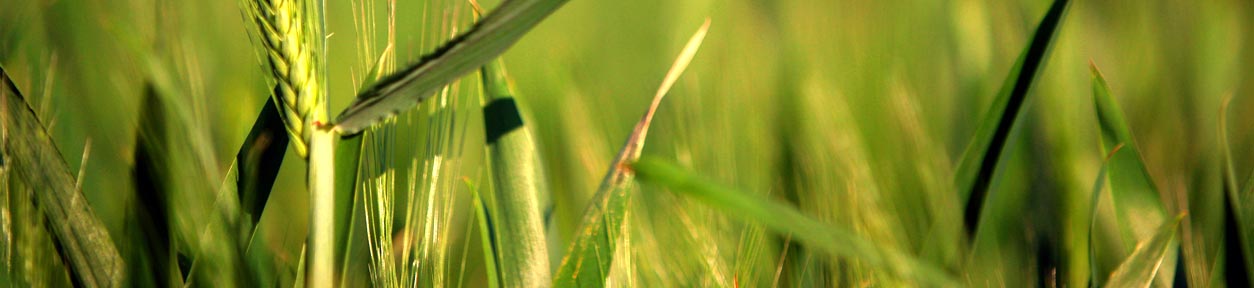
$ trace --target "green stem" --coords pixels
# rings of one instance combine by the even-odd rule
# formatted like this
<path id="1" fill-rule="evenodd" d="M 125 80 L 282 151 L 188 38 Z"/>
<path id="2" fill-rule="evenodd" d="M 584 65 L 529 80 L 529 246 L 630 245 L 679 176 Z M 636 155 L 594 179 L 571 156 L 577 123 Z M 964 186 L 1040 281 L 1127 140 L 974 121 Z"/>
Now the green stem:
<path id="1" fill-rule="evenodd" d="M 486 193 L 484 216 L 491 222 L 500 223 L 489 230 L 495 242 L 492 247 L 502 287 L 534 287 L 548 285 L 551 280 L 543 213 L 545 189 L 539 155 L 533 136 L 524 124 L 506 80 L 502 61 L 495 60 L 482 68 L 483 85 L 488 102 L 484 109 L 487 149 L 494 187 Z"/>
<path id="2" fill-rule="evenodd" d="M 310 213 L 311 217 L 310 246 L 310 261 L 308 279 L 308 287 L 330 287 L 333 279 L 332 275 L 334 267 L 334 209 L 335 201 L 334 197 L 335 185 L 335 131 L 321 127 L 317 127 L 312 134 L 310 141 L 308 180 L 309 189 L 311 194 Z"/>

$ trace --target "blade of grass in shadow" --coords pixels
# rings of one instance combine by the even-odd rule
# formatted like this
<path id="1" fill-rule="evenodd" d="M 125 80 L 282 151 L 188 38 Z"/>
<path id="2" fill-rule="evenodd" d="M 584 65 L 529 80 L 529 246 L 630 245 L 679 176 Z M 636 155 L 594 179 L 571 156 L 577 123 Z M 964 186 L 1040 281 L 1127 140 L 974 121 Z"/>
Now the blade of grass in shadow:
<path id="1" fill-rule="evenodd" d="M 438 89 L 462 76 L 479 68 L 496 58 L 541 21 L 562 6 L 568 0 L 506 0 L 468 31 L 447 42 L 440 48 L 413 64 L 388 76 L 362 92 L 335 120 L 335 129 L 346 135 L 355 134 L 386 117 L 411 107 L 431 96 Z"/>
<path id="2" fill-rule="evenodd" d="M 269 97 L 264 105 L 248 135 L 241 146 L 236 156 L 238 180 L 235 184 L 244 213 L 248 213 L 253 224 L 258 223 L 277 176 L 290 140 L 279 111 L 274 101 L 275 97 Z M 280 89 L 275 89 L 275 93 L 282 93 Z"/>
<path id="3" fill-rule="evenodd" d="M 551 283 L 543 207 L 547 206 L 543 200 L 545 191 L 544 176 L 536 144 L 531 132 L 525 125 L 518 107 L 507 82 L 503 61 L 498 59 L 482 67 L 482 81 L 487 102 L 483 109 L 489 171 L 493 182 L 492 189 L 488 190 L 483 203 L 488 212 L 485 216 L 509 220 L 510 225 L 493 226 L 496 245 L 492 247 L 502 287 L 537 287 Z"/>
<path id="4" fill-rule="evenodd" d="M 1254 261 L 1251 257 L 1251 251 L 1254 251 L 1253 242 L 1249 240 L 1254 231 L 1248 230 L 1254 226 L 1248 224 L 1249 211 L 1243 201 L 1244 197 L 1249 197 L 1249 192 L 1241 194 L 1237 183 L 1227 131 L 1227 116 L 1231 95 L 1223 100 L 1219 114 L 1219 122 L 1218 131 L 1223 164 L 1223 188 L 1225 193 L 1224 234 L 1224 260 L 1225 280 L 1230 287 L 1248 287 L 1252 284 L 1249 275 L 1254 274 Z"/>
<path id="5" fill-rule="evenodd" d="M 687 67 L 699 48 L 711 22 L 707 19 L 704 23 L 689 40 L 667 73 L 650 106 L 632 131 L 623 148 L 615 158 L 590 204 L 585 210 L 579 231 L 569 248 L 553 280 L 554 286 L 563 287 L 600 287 L 605 285 L 605 279 L 609 272 L 618 238 L 625 229 L 622 224 L 628 210 L 627 205 L 630 199 L 630 192 L 636 189 L 630 171 L 626 169 L 629 163 L 639 158 L 652 119 L 663 98 Z"/>
<path id="6" fill-rule="evenodd" d="M 1174 267 L 1165 267 L 1171 252 L 1176 250 L 1174 245 L 1177 228 L 1186 214 L 1181 213 L 1173 220 L 1165 222 L 1160 226 L 1154 236 L 1138 244 L 1136 250 L 1125 260 L 1119 266 L 1112 274 L 1109 282 L 1103 287 L 1151 287 L 1160 271 L 1175 272 Z"/>
<path id="7" fill-rule="evenodd" d="M 132 173 L 135 185 L 136 206 L 132 209 L 128 209 L 128 234 L 131 246 L 128 252 L 128 286 L 155 287 L 180 285 L 182 281 L 181 274 L 170 260 L 174 258 L 170 239 L 168 206 L 170 206 L 168 192 L 174 191 L 167 181 L 169 177 L 166 167 L 171 167 L 171 160 L 165 152 L 167 135 L 166 128 L 167 118 L 160 99 L 151 83 L 145 89 L 136 142 L 135 163 Z"/>
<path id="8" fill-rule="evenodd" d="M 891 249 L 882 249 L 872 242 L 846 230 L 819 222 L 786 205 L 772 200 L 719 185 L 665 161 L 648 157 L 642 157 L 630 167 L 639 177 L 642 182 L 658 185 L 668 188 L 674 192 L 687 195 L 707 204 L 726 211 L 729 215 L 762 224 L 778 233 L 787 234 L 811 247 L 827 252 L 834 256 L 855 258 L 872 266 L 892 271 L 897 275 L 918 280 L 923 284 L 948 287 L 958 285 L 944 270 L 905 254 Z"/>
<path id="9" fill-rule="evenodd" d="M 1069 0 L 1055 0 L 1038 26 L 1033 36 L 1006 78 L 998 95 L 984 117 L 976 133 L 964 152 L 959 163 L 954 183 L 965 202 L 964 221 L 968 235 L 973 237 L 979 222 L 980 214 L 1000 156 L 1014 123 L 1025 101 L 1030 88 L 1045 61 L 1057 30 L 1065 13 Z"/>
<path id="10" fill-rule="evenodd" d="M 1098 276 L 1106 275 L 1116 267 L 1111 265 L 1126 258 L 1132 251 L 1136 244 L 1152 237 L 1156 228 L 1166 221 L 1168 216 L 1159 194 L 1142 161 L 1141 156 L 1121 111 L 1117 105 L 1104 78 L 1095 65 L 1090 64 L 1095 105 L 1101 133 L 1101 142 L 1104 150 L 1111 150 L 1120 144 L 1124 153 L 1112 153 L 1106 178 L 1109 183 L 1112 215 L 1094 215 L 1101 221 L 1107 221 L 1094 237 L 1103 237 L 1092 243 L 1103 246 L 1097 249 Z M 1170 254 L 1163 265 L 1167 271 L 1174 271 L 1176 259 L 1175 254 Z M 1161 284 L 1166 285 L 1171 283 L 1172 273 L 1159 274 Z"/>
<path id="11" fill-rule="evenodd" d="M 97 287 L 121 287 L 124 274 L 125 264 L 108 232 L 80 191 L 76 190 L 75 178 L 42 123 L 2 67 L 0 68 L 0 100 L 3 129 L 6 136 L 4 147 L 10 157 L 5 164 L 11 166 L 14 176 L 26 183 L 38 183 L 43 191 L 34 195 L 43 210 L 57 242 L 67 260 L 75 279 L 84 286 Z"/>
<path id="12" fill-rule="evenodd" d="M 219 193 L 233 193 L 239 196 L 241 212 L 246 213 L 240 221 L 251 221 L 241 224 L 246 242 L 243 247 L 244 259 L 250 267 L 255 282 L 264 285 L 277 285 L 278 274 L 284 269 L 274 260 L 274 255 L 269 248 L 259 243 L 265 239 L 261 234 L 266 233 L 259 225 L 290 141 L 290 135 L 286 130 L 274 97 L 269 97 L 240 148 L 232 165 L 228 170 L 222 189 L 236 189 Z M 282 93 L 280 89 L 275 89 L 274 93 Z"/>

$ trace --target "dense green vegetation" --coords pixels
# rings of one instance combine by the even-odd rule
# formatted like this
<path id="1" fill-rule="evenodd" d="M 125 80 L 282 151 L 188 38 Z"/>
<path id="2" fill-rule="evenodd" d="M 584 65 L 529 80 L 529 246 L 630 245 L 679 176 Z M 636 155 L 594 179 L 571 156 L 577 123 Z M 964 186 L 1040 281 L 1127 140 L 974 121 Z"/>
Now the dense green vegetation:
<path id="1" fill-rule="evenodd" d="M 766 287 L 897 286 L 1249 287 L 1254 269 L 1254 82 L 1254 5 L 1241 1 L 1024 0 L 885 1 L 303 0 L 170 1 L 0 0 L 0 279 L 2 285 L 24 287 L 306 286 L 461 287 Z"/>

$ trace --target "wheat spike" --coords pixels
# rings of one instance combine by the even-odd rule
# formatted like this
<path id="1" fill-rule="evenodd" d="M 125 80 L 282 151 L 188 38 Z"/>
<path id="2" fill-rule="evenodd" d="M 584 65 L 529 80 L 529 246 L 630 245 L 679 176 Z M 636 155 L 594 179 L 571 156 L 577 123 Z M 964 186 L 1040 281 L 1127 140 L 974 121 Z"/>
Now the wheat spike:
<path id="1" fill-rule="evenodd" d="M 243 0 L 246 14 L 256 24 L 255 35 L 263 47 L 276 84 L 273 92 L 287 130 L 292 137 L 292 143 L 301 157 L 307 157 L 308 143 L 314 123 L 326 122 L 325 111 L 318 109 L 324 101 L 318 67 L 319 63 L 316 54 L 321 42 L 321 26 L 316 21 L 317 3 L 307 0 Z"/>

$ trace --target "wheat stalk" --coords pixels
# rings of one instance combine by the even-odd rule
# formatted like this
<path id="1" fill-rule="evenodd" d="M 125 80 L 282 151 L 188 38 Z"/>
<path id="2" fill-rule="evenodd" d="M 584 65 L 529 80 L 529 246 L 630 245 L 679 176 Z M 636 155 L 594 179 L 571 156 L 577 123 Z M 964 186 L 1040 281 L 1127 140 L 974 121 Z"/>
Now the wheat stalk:
<path id="1" fill-rule="evenodd" d="M 301 157 L 307 157 L 308 147 L 314 123 L 326 122 L 326 113 L 320 108 L 325 100 L 321 92 L 322 87 L 318 68 L 320 63 L 316 53 L 321 47 L 321 26 L 316 21 L 317 6 L 316 2 L 305 0 L 244 0 L 245 13 L 256 23 L 255 36 L 264 47 L 270 70 L 276 82 L 274 96 L 287 130 L 292 137 L 292 143 Z"/>

